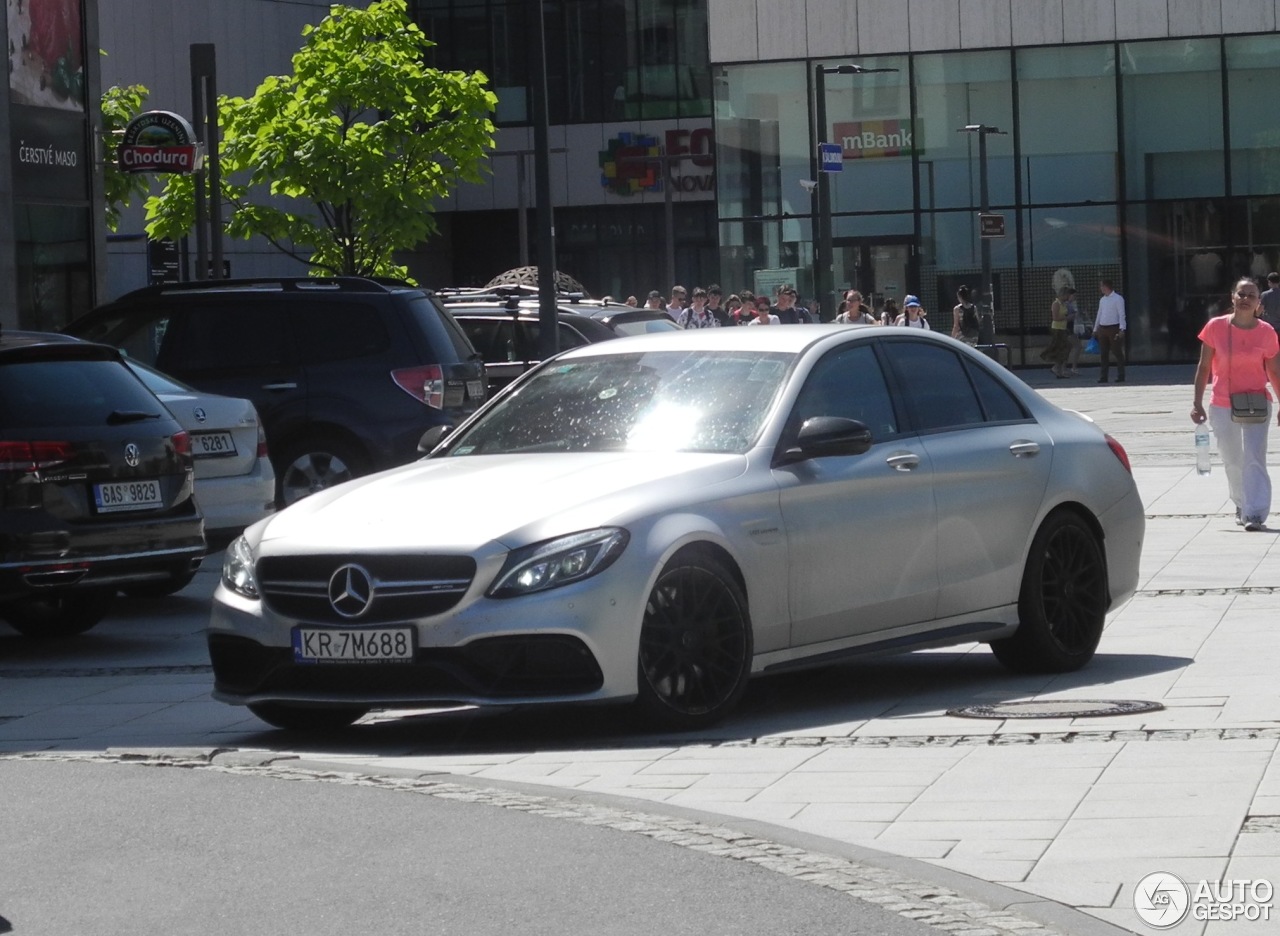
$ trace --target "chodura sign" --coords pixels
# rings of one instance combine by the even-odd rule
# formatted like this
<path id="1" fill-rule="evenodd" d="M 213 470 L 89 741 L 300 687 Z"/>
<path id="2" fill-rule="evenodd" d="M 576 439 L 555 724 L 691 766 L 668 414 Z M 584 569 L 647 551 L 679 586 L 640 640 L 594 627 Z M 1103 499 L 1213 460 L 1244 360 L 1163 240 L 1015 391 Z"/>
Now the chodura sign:
<path id="1" fill-rule="evenodd" d="M 189 122 L 180 115 L 166 111 L 152 111 L 141 114 L 129 123 L 117 151 L 119 168 L 126 172 L 156 172 L 193 173 L 201 169 L 202 151 Z"/>

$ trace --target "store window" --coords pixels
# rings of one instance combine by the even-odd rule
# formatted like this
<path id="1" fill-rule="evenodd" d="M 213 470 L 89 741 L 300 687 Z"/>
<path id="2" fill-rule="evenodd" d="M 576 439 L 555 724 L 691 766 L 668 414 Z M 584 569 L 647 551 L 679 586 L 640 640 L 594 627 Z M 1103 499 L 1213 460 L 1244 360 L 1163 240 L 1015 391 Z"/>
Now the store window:
<path id="1" fill-rule="evenodd" d="M 1092 201 L 1115 201 L 1118 197 L 1119 166 L 1116 109 L 1115 45 L 1023 49 L 1017 51 L 1018 103 L 1022 203 L 1039 204 Z"/>
<path id="2" fill-rule="evenodd" d="M 922 54 L 914 59 L 916 94 L 915 144 L 920 162 L 921 208 L 930 209 L 980 206 L 981 167 L 979 134 L 962 131 L 965 126 L 981 124 L 999 129 L 1003 134 L 987 134 L 987 171 L 990 205 L 1013 204 L 1015 195 L 1012 135 L 1013 115 L 1009 53 L 1004 51 Z"/>
<path id="3" fill-rule="evenodd" d="M 1120 48 L 1124 126 L 1124 157 L 1128 200 L 1221 196 L 1226 194 L 1219 39 L 1184 39 L 1180 40 L 1122 44 Z"/>
<path id="4" fill-rule="evenodd" d="M 857 75 L 825 74 L 827 127 L 818 129 L 821 140 L 842 145 L 842 170 L 829 175 L 832 212 L 899 211 L 914 209 L 912 155 L 915 151 L 915 133 L 910 111 L 909 72 L 905 55 L 858 59 L 856 64 L 869 69 L 893 69 L 897 71 Z M 846 63 L 839 61 L 818 63 L 829 67 Z M 811 69 L 816 86 L 816 65 Z"/>
<path id="5" fill-rule="evenodd" d="M 719 213 L 722 218 L 732 218 L 808 214 L 812 211 L 812 194 L 799 183 L 812 177 L 805 63 L 793 62 L 773 64 L 722 67 L 715 76 L 716 99 L 715 103 Z"/>
<path id="6" fill-rule="evenodd" d="M 87 208 L 44 205 L 16 204 L 14 208 L 18 322 L 21 328 L 40 330 L 57 330 L 88 310 L 93 304 L 89 214 Z"/>
<path id="7" fill-rule="evenodd" d="M 1275 92 L 1280 86 L 1280 34 L 1261 36 L 1233 37 L 1226 40 L 1230 121 L 1231 189 L 1234 195 L 1280 193 L 1280 96 Z"/>

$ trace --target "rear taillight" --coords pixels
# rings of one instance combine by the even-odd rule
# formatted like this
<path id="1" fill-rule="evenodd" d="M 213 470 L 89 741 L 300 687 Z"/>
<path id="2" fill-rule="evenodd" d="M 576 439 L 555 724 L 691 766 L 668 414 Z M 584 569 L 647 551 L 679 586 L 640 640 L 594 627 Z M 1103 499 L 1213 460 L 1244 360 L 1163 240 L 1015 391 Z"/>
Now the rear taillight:
<path id="1" fill-rule="evenodd" d="M 192 451 L 190 435 L 184 429 L 172 435 L 170 440 L 175 453 L 179 455 L 190 455 Z"/>
<path id="2" fill-rule="evenodd" d="M 444 400 L 444 376 L 442 368 L 438 364 L 418 367 L 398 369 L 391 372 L 391 376 L 396 385 L 422 403 L 437 409 L 442 409 Z"/>
<path id="3" fill-rule="evenodd" d="M 33 472 L 50 469 L 64 463 L 73 456 L 74 452 L 71 442 L 51 441 L 0 441 L 0 470 L 11 471 Z"/>
<path id="4" fill-rule="evenodd" d="M 264 428 L 259 424 L 257 434 L 257 447 L 256 454 L 258 459 L 264 459 L 268 457 L 268 448 Z"/>
<path id="5" fill-rule="evenodd" d="M 1105 437 L 1108 445 L 1112 451 L 1124 467 L 1126 471 L 1132 474 L 1131 464 L 1124 448 L 1115 438 L 1106 433 Z"/>

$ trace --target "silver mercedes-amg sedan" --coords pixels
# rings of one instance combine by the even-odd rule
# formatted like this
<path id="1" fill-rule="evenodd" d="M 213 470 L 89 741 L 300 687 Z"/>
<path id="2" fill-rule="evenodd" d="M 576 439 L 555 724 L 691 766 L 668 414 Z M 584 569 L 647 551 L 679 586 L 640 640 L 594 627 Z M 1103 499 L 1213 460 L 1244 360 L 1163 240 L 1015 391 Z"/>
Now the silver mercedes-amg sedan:
<path id="1" fill-rule="evenodd" d="M 879 325 L 696 330 L 630 338 L 568 350 L 524 376 L 415 463 L 325 490 L 249 528 L 227 551 L 208 636 L 218 697 L 280 727 L 317 728 L 349 724 L 370 710 L 448 703 L 500 706 L 631 700 L 654 722 L 669 728 L 705 727 L 730 713 L 751 676 L 861 656 L 983 641 L 1015 671 L 1069 671 L 1087 664 L 1099 644 L 1106 614 L 1135 591 L 1145 524 L 1143 510 L 1123 447 L 1086 418 L 1054 406 L 998 364 L 947 336 Z"/>

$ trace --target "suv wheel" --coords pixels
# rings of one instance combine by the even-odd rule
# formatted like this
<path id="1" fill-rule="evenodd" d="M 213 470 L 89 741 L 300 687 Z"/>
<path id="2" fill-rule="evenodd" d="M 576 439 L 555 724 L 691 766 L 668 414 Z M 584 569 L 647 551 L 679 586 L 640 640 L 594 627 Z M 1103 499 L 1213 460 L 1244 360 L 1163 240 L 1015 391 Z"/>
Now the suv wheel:
<path id="1" fill-rule="evenodd" d="M 82 591 L 55 596 L 19 599 L 0 607 L 0 616 L 22 635 L 31 638 L 62 638 L 84 633 L 96 625 L 108 612 L 115 597 L 114 591 Z"/>
<path id="2" fill-rule="evenodd" d="M 355 445 L 333 438 L 310 438 L 286 445 L 281 455 L 277 472 L 277 502 L 285 508 L 309 495 L 352 479 L 366 472 L 366 457 Z"/>

